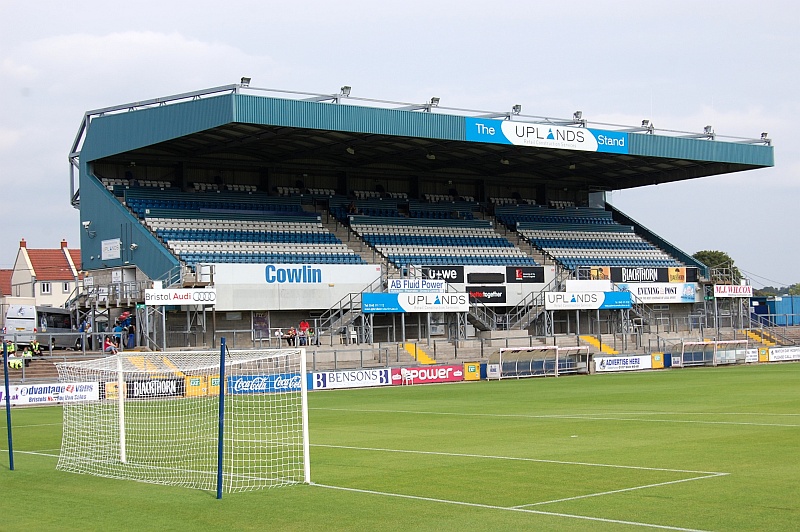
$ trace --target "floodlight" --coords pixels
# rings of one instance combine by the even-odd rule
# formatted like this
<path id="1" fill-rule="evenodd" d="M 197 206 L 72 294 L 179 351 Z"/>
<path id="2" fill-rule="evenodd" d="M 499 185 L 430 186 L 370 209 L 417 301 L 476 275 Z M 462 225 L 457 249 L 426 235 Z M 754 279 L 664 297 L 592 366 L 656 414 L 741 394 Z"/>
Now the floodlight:
<path id="1" fill-rule="evenodd" d="M 346 86 L 346 85 L 341 87 L 340 92 L 341 96 L 345 97 L 349 97 L 351 92 L 351 86 Z"/>
<path id="2" fill-rule="evenodd" d="M 504 165 L 508 165 L 510 164 L 509 160 L 505 158 L 501 158 L 500 160 L 500 164 Z"/>
<path id="3" fill-rule="evenodd" d="M 519 115 L 521 112 L 521 108 L 522 108 L 520 104 L 515 104 L 512 108 L 512 114 L 515 115 Z"/>
<path id="4" fill-rule="evenodd" d="M 346 152 L 351 155 L 353 155 L 355 154 L 355 150 L 353 147 L 349 146 L 346 148 Z"/>
<path id="5" fill-rule="evenodd" d="M 649 128 L 650 126 L 650 120 L 646 119 L 644 119 L 643 121 L 642 119 L 641 126 L 644 128 Z"/>
<path id="6" fill-rule="evenodd" d="M 576 121 L 581 121 L 582 119 L 582 111 L 578 110 L 573 113 L 573 119 Z"/>
<path id="7" fill-rule="evenodd" d="M 440 102 L 440 98 L 438 97 L 432 97 L 430 100 L 430 106 L 433 107 L 438 107 L 438 106 Z"/>
<path id="8" fill-rule="evenodd" d="M 426 154 L 426 158 L 429 160 L 435 160 L 436 158 L 435 154 L 429 152 Z"/>
<path id="9" fill-rule="evenodd" d="M 761 135 L 761 139 L 767 141 L 769 137 L 767 132 L 762 132 Z"/>
<path id="10" fill-rule="evenodd" d="M 249 77 L 242 77 L 240 81 L 241 86 L 245 87 L 249 87 L 251 80 L 251 78 Z"/>
<path id="11" fill-rule="evenodd" d="M 704 134 L 709 135 L 713 135 L 713 127 L 710 125 L 706 125 L 704 128 Z"/>

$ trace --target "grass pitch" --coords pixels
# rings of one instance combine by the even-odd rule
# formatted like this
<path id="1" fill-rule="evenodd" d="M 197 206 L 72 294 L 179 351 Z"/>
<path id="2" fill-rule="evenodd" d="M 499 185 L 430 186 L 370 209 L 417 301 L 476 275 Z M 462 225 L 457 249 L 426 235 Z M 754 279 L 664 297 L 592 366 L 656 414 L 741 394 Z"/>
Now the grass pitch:
<path id="1" fill-rule="evenodd" d="M 294 486 L 226 496 L 217 502 L 214 493 L 73 474 L 54 470 L 61 438 L 61 408 L 16 408 L 12 410 L 16 471 L 9 471 L 4 415 L 0 424 L 2 432 L 0 463 L 0 530 L 120 529 L 155 530 L 615 530 L 656 528 L 678 530 L 794 530 L 800 520 L 800 461 L 800 364 L 786 364 L 690 369 L 639 373 L 321 392 L 309 393 L 310 409 L 312 486 Z"/>

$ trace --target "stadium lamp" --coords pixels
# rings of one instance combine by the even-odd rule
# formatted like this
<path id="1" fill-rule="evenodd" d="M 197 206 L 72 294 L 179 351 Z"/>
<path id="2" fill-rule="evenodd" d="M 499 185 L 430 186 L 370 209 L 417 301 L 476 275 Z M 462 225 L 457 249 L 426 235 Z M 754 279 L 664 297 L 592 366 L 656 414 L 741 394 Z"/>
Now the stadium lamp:
<path id="1" fill-rule="evenodd" d="M 582 116 L 582 111 L 578 110 L 573 113 L 573 123 L 577 124 L 581 127 L 586 127 L 587 122 L 585 118 L 584 120 Z"/>
<path id="2" fill-rule="evenodd" d="M 432 108 L 438 107 L 440 101 L 440 97 L 431 97 L 429 102 L 421 104 L 415 104 L 399 107 L 395 110 L 416 111 L 421 110 L 427 112 L 431 112 Z"/>
<path id="3" fill-rule="evenodd" d="M 518 115 L 522 112 L 521 111 L 522 108 L 520 104 L 515 104 L 512 108 L 512 114 L 514 115 Z"/>
<path id="4" fill-rule="evenodd" d="M 503 165 L 509 165 L 510 163 L 510 161 L 506 158 L 501 158 L 499 162 Z"/>
<path id="5" fill-rule="evenodd" d="M 346 85 L 341 87 L 339 92 L 335 94 L 321 95 L 303 99 L 300 101 L 319 102 L 325 102 L 329 101 L 333 103 L 338 104 L 342 98 L 349 97 L 351 90 L 351 86 Z"/>
<path id="6" fill-rule="evenodd" d="M 426 154 L 426 158 L 429 160 L 435 160 L 436 158 L 435 154 L 429 152 L 427 153 Z"/>
<path id="7" fill-rule="evenodd" d="M 355 150 L 352 146 L 348 146 L 346 149 L 346 152 L 351 155 L 353 155 L 355 154 Z"/>
<path id="8" fill-rule="evenodd" d="M 249 77 L 241 77 L 240 82 L 241 86 L 244 87 L 249 87 L 251 80 L 251 78 Z"/>

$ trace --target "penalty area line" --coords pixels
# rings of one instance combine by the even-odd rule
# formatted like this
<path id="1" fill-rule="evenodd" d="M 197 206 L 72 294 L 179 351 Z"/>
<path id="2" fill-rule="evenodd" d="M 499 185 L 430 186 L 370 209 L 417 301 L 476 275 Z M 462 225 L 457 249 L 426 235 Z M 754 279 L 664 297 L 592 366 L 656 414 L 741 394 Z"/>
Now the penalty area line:
<path id="1" fill-rule="evenodd" d="M 313 447 L 379 452 L 402 453 L 441 456 L 460 458 L 474 458 L 496 460 L 503 460 L 529 462 L 563 465 L 571 465 L 593 467 L 600 467 L 649 471 L 696 474 L 705 477 L 724 476 L 730 473 L 678 469 L 623 465 L 585 462 L 565 461 L 519 457 L 513 457 L 494 455 L 485 455 L 466 453 L 453 453 L 437 451 L 432 451 L 397 449 L 379 448 L 321 444 L 309 444 Z"/>
<path id="2" fill-rule="evenodd" d="M 323 488 L 344 491 L 389 497 L 393 497 L 428 502 L 463 506 L 493 510 L 524 513 L 549 516 L 625 525 L 668 530 L 692 532 L 705 532 L 699 529 L 686 528 L 631 521 L 553 512 L 516 507 L 507 507 L 478 503 L 474 503 L 403 494 L 385 492 L 363 489 L 312 483 L 311 485 Z"/>
<path id="3" fill-rule="evenodd" d="M 664 486 L 693 481 L 719 477 L 728 475 L 728 473 L 717 473 L 691 478 L 674 480 L 620 489 L 564 498 L 538 502 L 515 506 L 514 508 L 524 508 L 541 505 L 572 501 L 587 498 L 628 492 L 638 490 Z"/>

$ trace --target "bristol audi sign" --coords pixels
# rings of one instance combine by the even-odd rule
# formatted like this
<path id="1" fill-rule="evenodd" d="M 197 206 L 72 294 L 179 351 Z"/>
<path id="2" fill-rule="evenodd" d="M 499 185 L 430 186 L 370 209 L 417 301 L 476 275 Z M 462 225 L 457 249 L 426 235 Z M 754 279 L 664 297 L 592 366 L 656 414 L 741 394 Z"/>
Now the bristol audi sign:
<path id="1" fill-rule="evenodd" d="M 459 382 L 464 380 L 464 368 L 460 365 L 433 365 L 420 367 L 404 368 L 410 374 L 414 384 Z M 398 385 L 402 384 L 402 369 L 398 368 L 392 368 L 391 379 L 393 385 Z"/>
<path id="2" fill-rule="evenodd" d="M 211 306 L 215 305 L 216 301 L 216 288 L 196 288 L 192 289 L 145 289 L 145 305 L 188 305 L 192 306 L 196 305 Z"/>

